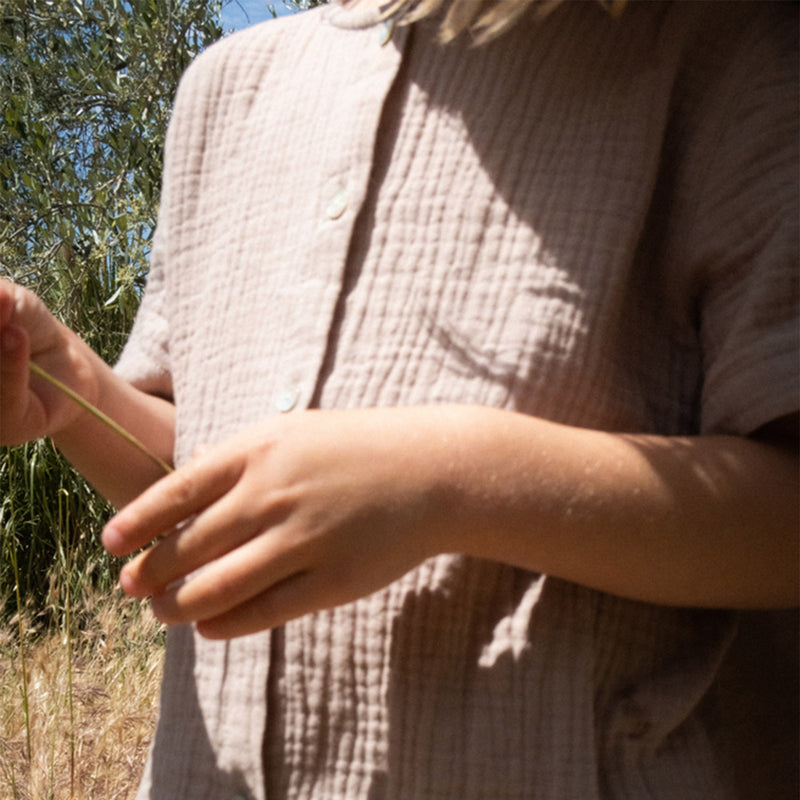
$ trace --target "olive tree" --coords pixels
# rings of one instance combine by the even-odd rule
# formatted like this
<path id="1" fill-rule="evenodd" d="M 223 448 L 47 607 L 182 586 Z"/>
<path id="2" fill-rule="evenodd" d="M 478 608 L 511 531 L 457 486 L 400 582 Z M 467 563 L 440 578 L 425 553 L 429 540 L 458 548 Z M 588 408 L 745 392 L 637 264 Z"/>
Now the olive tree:
<path id="1" fill-rule="evenodd" d="M 164 137 L 178 80 L 192 57 L 224 34 L 219 21 L 220 0 L 0 0 L 0 273 L 35 290 L 64 322 L 74 329 L 105 359 L 113 362 L 123 345 L 141 296 L 158 207 Z M 84 582 L 88 573 L 107 581 L 113 571 L 97 543 L 97 532 L 109 509 L 61 459 L 49 442 L 41 441 L 0 453 L 0 608 L 5 601 L 6 614 L 15 610 L 14 593 L 33 601 L 36 608 L 58 609 L 68 581 Z"/>

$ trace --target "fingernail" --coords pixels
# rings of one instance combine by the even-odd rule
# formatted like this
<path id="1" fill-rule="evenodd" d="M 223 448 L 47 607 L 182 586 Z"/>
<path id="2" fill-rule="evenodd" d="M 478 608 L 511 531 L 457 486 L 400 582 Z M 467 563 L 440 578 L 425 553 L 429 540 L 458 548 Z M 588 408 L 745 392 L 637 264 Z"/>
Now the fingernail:
<path id="1" fill-rule="evenodd" d="M 126 595 L 139 599 L 143 599 L 149 595 L 141 590 L 137 585 L 135 578 L 131 574 L 130 570 L 126 567 L 121 570 L 119 581 L 120 586 Z"/>
<path id="2" fill-rule="evenodd" d="M 101 535 L 101 540 L 104 547 L 110 554 L 114 555 L 120 552 L 123 542 L 122 536 L 118 530 L 109 524 L 104 529 Z"/>
<path id="3" fill-rule="evenodd" d="M 127 569 L 123 568 L 119 575 L 119 584 L 124 593 L 130 595 L 134 587 L 134 583 Z"/>

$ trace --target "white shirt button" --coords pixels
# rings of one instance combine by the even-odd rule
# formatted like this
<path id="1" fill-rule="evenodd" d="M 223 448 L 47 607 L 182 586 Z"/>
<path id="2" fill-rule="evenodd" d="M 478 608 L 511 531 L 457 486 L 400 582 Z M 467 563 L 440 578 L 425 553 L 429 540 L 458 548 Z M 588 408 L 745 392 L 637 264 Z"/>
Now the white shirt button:
<path id="1" fill-rule="evenodd" d="M 275 396 L 274 405 L 276 410 L 282 413 L 286 413 L 292 410 L 296 405 L 299 398 L 299 392 L 296 388 L 290 387 L 277 392 L 279 393 Z"/>
<path id="2" fill-rule="evenodd" d="M 378 40 L 380 45 L 383 46 L 387 44 L 391 39 L 395 25 L 394 21 L 390 20 L 384 20 L 379 27 L 379 33 Z"/>
<path id="3" fill-rule="evenodd" d="M 326 208 L 326 214 L 331 219 L 337 219 L 344 213 L 348 205 L 349 199 L 349 195 L 346 189 L 340 189 L 330 199 Z"/>

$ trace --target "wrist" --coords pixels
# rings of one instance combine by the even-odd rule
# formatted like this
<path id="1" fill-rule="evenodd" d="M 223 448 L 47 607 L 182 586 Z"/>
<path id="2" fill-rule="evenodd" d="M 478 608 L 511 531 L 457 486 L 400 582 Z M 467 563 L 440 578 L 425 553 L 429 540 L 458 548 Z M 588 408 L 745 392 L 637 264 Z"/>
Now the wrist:
<path id="1" fill-rule="evenodd" d="M 101 391 L 101 371 L 110 369 L 76 333 L 64 328 L 61 348 L 64 379 L 63 384 L 87 404 L 96 408 L 102 408 Z M 92 413 L 75 398 L 61 392 L 63 399 L 63 412 L 54 418 L 52 429 L 48 434 L 54 439 L 80 429 L 92 419 Z M 47 369 L 47 362 L 43 359 L 42 368 Z M 62 391 L 53 386 L 52 391 Z M 51 373 L 54 378 L 58 379 L 58 375 Z"/>
<path id="2" fill-rule="evenodd" d="M 507 461 L 514 458 L 508 443 L 514 439 L 514 426 L 517 415 L 511 412 L 480 406 L 454 404 L 427 407 L 423 425 L 412 423 L 413 436 L 407 438 L 406 443 L 417 450 L 414 461 L 422 473 L 428 524 L 424 526 L 427 555 L 458 553 L 479 557 L 494 557 L 495 549 L 490 543 L 504 526 L 519 499 L 514 496 L 515 485 L 508 478 L 508 470 L 514 467 Z"/>

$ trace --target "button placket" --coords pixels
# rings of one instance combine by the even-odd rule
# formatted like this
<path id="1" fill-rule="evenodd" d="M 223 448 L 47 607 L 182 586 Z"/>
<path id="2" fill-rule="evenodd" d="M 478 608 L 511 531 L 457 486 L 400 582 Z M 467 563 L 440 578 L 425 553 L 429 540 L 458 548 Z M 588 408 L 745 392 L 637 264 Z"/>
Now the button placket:
<path id="1" fill-rule="evenodd" d="M 303 407 L 313 401 L 322 369 L 331 345 L 331 332 L 338 301 L 343 289 L 349 249 L 354 225 L 367 192 L 375 157 L 375 138 L 385 103 L 401 64 L 407 28 L 390 24 L 376 27 L 377 19 L 372 19 L 372 28 L 360 30 L 356 35 L 364 38 L 363 45 L 346 60 L 346 74 L 342 75 L 341 91 L 336 95 L 336 113 L 330 117 L 331 125 L 327 131 L 324 163 L 320 165 L 318 191 L 315 209 L 319 223 L 314 237 L 308 244 L 303 261 L 308 266 L 310 282 L 318 293 L 313 299 L 313 332 L 307 332 L 306 352 L 313 353 L 313 359 L 304 359 L 300 381 Z M 353 118 L 360 120 L 354 130 Z M 283 373 L 284 382 L 292 376 Z M 289 405 L 287 397 L 281 410 Z M 292 383 L 280 383 L 281 388 Z"/>

